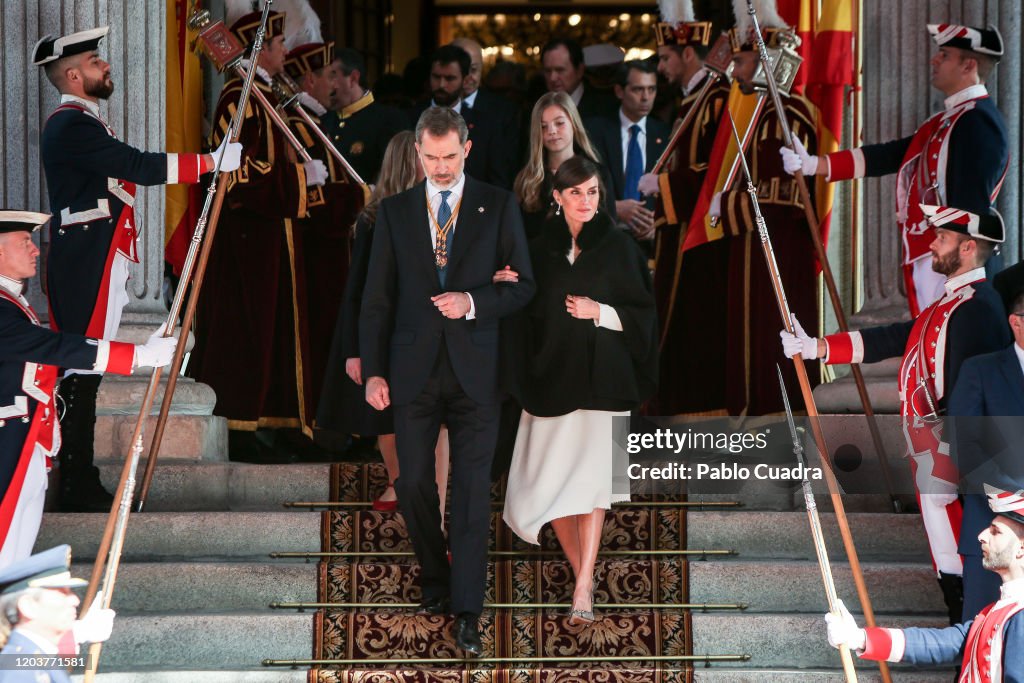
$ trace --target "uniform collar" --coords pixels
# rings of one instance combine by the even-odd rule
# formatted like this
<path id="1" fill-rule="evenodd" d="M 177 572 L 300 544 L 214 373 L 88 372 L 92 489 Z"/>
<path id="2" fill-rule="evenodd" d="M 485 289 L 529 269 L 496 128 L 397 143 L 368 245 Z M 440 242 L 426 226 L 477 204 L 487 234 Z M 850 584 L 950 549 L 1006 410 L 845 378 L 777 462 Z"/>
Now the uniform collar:
<path id="1" fill-rule="evenodd" d="M 706 67 L 701 67 L 691 78 L 688 83 L 683 86 L 682 91 L 684 96 L 689 96 L 704 79 L 708 75 L 708 71 Z"/>
<path id="2" fill-rule="evenodd" d="M 1016 602 L 1024 602 L 1024 579 L 1018 579 L 1003 583 L 1000 587 L 1000 600 L 1010 600 Z"/>
<path id="3" fill-rule="evenodd" d="M 986 275 L 984 267 L 979 267 L 946 280 L 944 284 L 947 294 L 951 295 L 964 286 L 977 281 L 985 279 Z"/>
<path id="4" fill-rule="evenodd" d="M 58 646 L 50 642 L 39 635 L 23 628 L 16 628 L 13 632 L 30 641 L 40 650 L 42 654 L 50 655 L 54 655 L 58 653 Z"/>
<path id="5" fill-rule="evenodd" d="M 20 297 L 23 293 L 25 285 L 23 281 L 14 279 L 1 275 L 0 276 L 0 287 L 1 287 L 15 295 L 16 297 Z"/>
<path id="6" fill-rule="evenodd" d="M 968 101 L 982 97 L 987 96 L 988 92 L 984 84 L 977 84 L 968 87 L 948 97 L 944 101 L 946 111 L 953 108 Z"/>
<path id="7" fill-rule="evenodd" d="M 74 103 L 83 106 L 91 113 L 98 118 L 100 117 L 99 107 L 98 103 L 68 94 L 62 94 L 60 100 L 61 104 L 70 103 Z"/>
<path id="8" fill-rule="evenodd" d="M 358 112 L 372 104 L 374 100 L 373 94 L 370 90 L 366 90 L 363 95 L 359 99 L 345 107 L 341 110 L 340 115 L 342 119 L 348 118 Z"/>

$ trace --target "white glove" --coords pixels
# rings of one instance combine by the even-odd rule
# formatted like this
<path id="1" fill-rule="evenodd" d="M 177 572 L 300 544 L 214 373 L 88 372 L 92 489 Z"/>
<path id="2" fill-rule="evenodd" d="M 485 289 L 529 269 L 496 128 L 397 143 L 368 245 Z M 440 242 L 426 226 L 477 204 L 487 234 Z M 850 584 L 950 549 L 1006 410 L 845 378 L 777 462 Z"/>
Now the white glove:
<path id="1" fill-rule="evenodd" d="M 923 501 L 936 507 L 944 508 L 958 499 L 958 488 L 957 484 L 932 476 L 932 468 L 928 465 L 928 459 L 924 460 L 914 455 L 917 462 L 915 483 Z"/>
<path id="2" fill-rule="evenodd" d="M 328 179 L 328 173 L 326 165 L 318 159 L 314 159 L 303 163 L 306 176 L 306 186 L 320 185 L 324 185 Z"/>
<path id="3" fill-rule="evenodd" d="M 829 644 L 837 649 L 842 645 L 846 645 L 852 650 L 857 651 L 864 650 L 866 643 L 866 634 L 864 629 L 858 627 L 853 617 L 845 606 L 842 600 L 837 600 L 836 605 L 839 614 L 830 612 L 825 615 L 825 619 L 827 627 L 827 636 Z"/>
<path id="4" fill-rule="evenodd" d="M 722 192 L 716 192 L 712 197 L 709 210 L 709 217 L 718 218 L 721 216 L 721 208 Z"/>
<path id="5" fill-rule="evenodd" d="M 639 192 L 644 196 L 649 196 L 659 193 L 660 188 L 657 174 L 647 173 L 640 178 L 638 185 Z"/>
<path id="6" fill-rule="evenodd" d="M 788 358 L 792 358 L 799 354 L 806 360 L 813 360 L 818 358 L 818 339 L 809 336 L 802 327 L 794 314 L 791 313 L 791 321 L 795 334 L 788 332 L 784 329 L 780 331 L 780 336 L 785 354 Z"/>
<path id="7" fill-rule="evenodd" d="M 149 367 L 156 368 L 166 366 L 172 361 L 178 341 L 176 337 L 164 337 L 166 323 L 164 323 L 150 336 L 146 343 L 135 347 L 135 367 Z"/>
<path id="8" fill-rule="evenodd" d="M 72 629 L 76 644 L 106 642 L 111 634 L 116 613 L 113 609 L 102 608 L 103 591 L 99 591 L 96 596 L 88 612 L 80 619 L 74 622 Z"/>
<path id="9" fill-rule="evenodd" d="M 243 148 L 241 144 L 236 142 L 233 143 L 226 137 L 212 154 L 214 159 L 215 169 L 219 158 L 224 157 L 220 164 L 220 171 L 225 172 L 230 172 L 236 170 L 240 167 L 241 159 Z"/>
<path id="10" fill-rule="evenodd" d="M 304 91 L 300 91 L 297 96 L 298 102 L 304 107 L 318 116 L 321 116 L 327 112 L 326 108 L 316 99 Z"/>
<path id="11" fill-rule="evenodd" d="M 819 157 L 816 155 L 809 155 L 804 147 L 798 138 L 794 137 L 792 138 L 794 149 L 792 150 L 784 146 L 780 150 L 784 169 L 788 174 L 793 175 L 799 170 L 806 176 L 812 176 L 816 174 L 819 163 Z"/>

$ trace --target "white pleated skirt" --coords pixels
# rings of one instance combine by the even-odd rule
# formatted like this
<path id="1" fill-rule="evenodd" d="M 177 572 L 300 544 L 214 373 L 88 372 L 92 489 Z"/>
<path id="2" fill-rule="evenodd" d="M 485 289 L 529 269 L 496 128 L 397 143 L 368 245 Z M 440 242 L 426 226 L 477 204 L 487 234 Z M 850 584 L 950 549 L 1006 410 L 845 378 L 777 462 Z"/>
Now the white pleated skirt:
<path id="1" fill-rule="evenodd" d="M 588 514 L 598 508 L 610 509 L 612 502 L 629 501 L 628 484 L 625 478 L 626 455 L 614 437 L 614 417 L 629 417 L 629 412 L 578 410 L 565 415 L 554 417 L 538 417 L 523 411 L 520 421 L 509 472 L 503 517 L 507 525 L 523 540 L 536 545 L 542 526 L 554 519 L 581 514 Z M 612 487 L 617 476 L 618 484 Z"/>

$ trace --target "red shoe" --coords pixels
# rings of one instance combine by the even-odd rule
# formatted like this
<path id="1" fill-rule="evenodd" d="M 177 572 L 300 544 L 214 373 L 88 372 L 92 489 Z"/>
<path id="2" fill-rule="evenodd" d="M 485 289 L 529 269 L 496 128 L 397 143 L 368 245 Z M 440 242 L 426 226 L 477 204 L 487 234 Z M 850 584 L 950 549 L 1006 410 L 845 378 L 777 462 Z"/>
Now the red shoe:
<path id="1" fill-rule="evenodd" d="M 398 504 L 397 500 L 385 501 L 381 500 L 381 498 L 388 489 L 393 489 L 393 484 L 389 483 L 384 492 L 382 492 L 381 496 L 374 500 L 372 504 L 372 510 L 380 512 L 392 512 L 397 510 Z"/>

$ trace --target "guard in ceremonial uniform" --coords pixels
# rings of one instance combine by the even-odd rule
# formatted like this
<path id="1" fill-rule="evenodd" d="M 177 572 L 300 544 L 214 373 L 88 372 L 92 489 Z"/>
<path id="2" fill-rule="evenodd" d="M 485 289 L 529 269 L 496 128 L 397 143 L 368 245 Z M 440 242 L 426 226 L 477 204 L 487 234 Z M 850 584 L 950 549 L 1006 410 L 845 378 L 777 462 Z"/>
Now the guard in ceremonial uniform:
<path id="1" fill-rule="evenodd" d="M 712 74 L 703 64 L 711 38 L 712 22 L 695 22 L 691 0 L 661 3 L 663 21 L 655 25 L 660 73 L 683 94 L 673 133 L 693 110 L 692 117 L 675 146 L 665 169 L 659 174 L 648 173 L 640 178 L 640 192 L 660 195 L 655 210 L 654 290 L 658 308 L 661 336 L 658 392 L 650 407 L 650 413 L 660 415 L 722 411 L 726 408 L 724 378 L 726 362 L 726 306 L 729 242 L 717 240 L 692 249 L 684 257 L 680 252 L 680 236 L 685 233 L 704 180 L 715 136 L 729 93 L 729 85 Z M 702 335 L 691 334 L 695 321 L 700 321 Z M 695 386 L 703 387 L 702 391 L 692 391 Z"/>
<path id="2" fill-rule="evenodd" d="M 939 49 L 932 59 L 932 85 L 945 95 L 945 109 L 925 121 L 911 137 L 828 154 L 823 161 L 803 150 L 782 150 L 788 173 L 800 168 L 806 175 L 824 175 L 831 181 L 896 174 L 896 218 L 901 231 L 903 275 L 912 317 L 943 295 L 943 278 L 930 269 L 929 245 L 935 235 L 918 209 L 919 204 L 953 206 L 979 214 L 986 214 L 1000 191 L 1009 161 L 1008 136 L 1003 118 L 984 85 L 1003 52 L 1002 38 L 995 28 L 983 29 L 947 24 L 929 24 L 928 29 Z"/>
<path id="3" fill-rule="evenodd" d="M 298 358 L 301 371 L 301 393 L 300 417 L 304 433 L 311 438 L 318 400 L 322 391 L 332 337 L 348 275 L 351 239 L 356 218 L 369 197 L 369 186 L 354 181 L 302 118 L 294 114 L 288 121 L 310 154 L 324 163 L 328 171 L 328 178 L 324 186 L 310 186 L 307 198 L 309 217 L 295 221 L 293 250 L 296 302 L 296 328 L 299 332 Z M 285 63 L 285 69 L 289 76 L 303 88 L 302 101 L 314 119 L 327 113 L 335 87 L 333 43 L 307 43 L 291 50 Z"/>
<path id="4" fill-rule="evenodd" d="M 385 150 L 392 137 L 401 130 L 411 129 L 408 116 L 397 108 L 375 102 L 373 94 L 366 86 L 364 60 L 357 51 L 347 48 L 336 50 L 334 64 L 337 71 L 334 96 L 330 110 L 321 119 L 324 131 L 330 135 L 335 145 L 365 181 L 374 184 L 379 173 Z"/>
<path id="5" fill-rule="evenodd" d="M 0 572 L 0 633 L 8 633 L 0 655 L 4 660 L 4 667 L 0 671 L 0 683 L 72 683 L 66 668 L 55 664 L 44 664 L 30 668 L 17 666 L 18 659 L 39 656 L 52 658 L 78 654 L 81 644 L 105 642 L 111 635 L 115 614 L 113 610 L 100 608 L 98 602 L 81 620 L 75 620 L 80 600 L 71 590 L 87 586 L 86 580 L 70 577 L 71 549 L 69 545 L 61 545 L 28 557 Z"/>
<path id="6" fill-rule="evenodd" d="M 941 418 L 947 399 L 956 384 L 962 363 L 969 357 L 1002 349 L 1011 341 L 1000 297 L 987 282 L 984 265 L 998 243 L 1004 241 L 1004 227 L 999 215 L 977 215 L 960 209 L 922 205 L 918 208 L 936 235 L 930 247 L 933 269 L 946 277 L 945 294 L 913 320 L 847 333 L 837 333 L 817 340 L 808 336 L 794 319 L 796 335 L 781 332 L 786 355 L 792 357 L 799 353 L 807 360 L 822 358 L 829 364 L 877 362 L 886 358 L 903 356 L 898 377 L 904 433 L 932 558 L 953 624 L 961 620 L 963 564 L 957 546 L 963 511 L 957 496 L 959 476 L 947 444 L 942 441 Z"/>
<path id="7" fill-rule="evenodd" d="M 196 345 L 190 359 L 188 374 L 213 387 L 217 394 L 216 414 L 227 418 L 229 429 L 253 431 L 260 427 L 301 427 L 300 337 L 295 282 L 302 277 L 295 258 L 295 220 L 308 216 L 310 188 L 324 183 L 328 176 L 325 164 L 317 159 L 302 163 L 263 106 L 253 97 L 248 103 L 238 139 L 243 146 L 241 167 L 228 178 L 227 195 L 213 245 L 197 312 Z M 285 15 L 271 11 L 253 83 L 273 107 L 279 103 L 271 86 L 273 77 L 283 70 L 287 54 L 283 43 Z M 212 144 L 219 144 L 224 138 L 240 99 L 243 82 L 233 76 L 223 88 L 213 118 Z M 261 12 L 251 12 L 237 19 L 230 29 L 244 45 L 251 45 L 261 21 Z"/>
<path id="8" fill-rule="evenodd" d="M 987 486 L 989 505 L 995 516 L 990 525 L 981 531 L 977 538 L 980 543 L 984 566 L 999 575 L 1002 581 L 999 598 L 971 618 L 947 628 L 860 628 L 840 600 L 838 615 L 830 613 L 825 616 L 829 643 L 835 647 L 846 644 L 863 659 L 910 663 L 929 667 L 944 664 L 960 663 L 959 683 L 1017 682 L 1024 680 L 1024 547 L 1024 491 L 1008 492 Z"/>
<path id="9" fill-rule="evenodd" d="M 42 327 L 38 317 L 23 295 L 24 280 L 36 274 L 39 251 L 31 236 L 48 221 L 49 215 L 22 211 L 0 211 L 0 492 L 0 568 L 29 556 L 41 521 L 50 462 L 62 445 L 56 389 L 59 367 L 85 369 L 100 373 L 130 374 L 134 365 L 161 366 L 170 362 L 176 342 L 174 338 L 163 338 L 157 333 L 145 347 L 87 338 L 71 332 L 58 332 Z"/>
<path id="10" fill-rule="evenodd" d="M 130 264 L 140 262 L 137 250 L 138 224 L 133 208 L 137 186 L 198 182 L 201 173 L 214 169 L 216 155 L 224 154 L 223 170 L 237 169 L 240 146 L 227 144 L 212 155 L 143 152 L 120 141 L 101 115 L 99 103 L 113 92 L 109 66 L 96 52 L 99 42 L 108 32 L 107 26 L 58 38 L 44 37 L 35 46 L 32 62 L 43 67 L 48 79 L 61 94 L 61 102 L 43 127 L 40 144 L 50 206 L 53 214 L 46 271 L 52 328 L 95 338 L 116 338 L 123 309 L 129 300 L 126 289 Z M 59 454 L 61 466 L 61 508 L 66 511 L 106 511 L 113 499 L 102 487 L 92 460 L 96 396 L 101 378 L 100 374 L 70 373 L 61 382 L 60 393 L 66 407 L 63 417 L 64 444 Z"/>
<path id="11" fill-rule="evenodd" d="M 779 323 L 778 308 L 754 217 L 754 211 L 742 169 L 738 171 L 733 183 L 712 197 L 708 214 L 718 219 L 718 226 L 729 244 L 726 325 L 725 401 L 729 415 L 762 415 L 783 411 L 776 369 L 780 364 L 787 383 L 797 383 L 793 365 L 785 362 L 774 343 Z M 764 97 L 764 104 L 747 125 L 741 117 L 736 122 L 742 137 L 748 125 L 753 131 L 746 156 L 761 211 L 767 223 L 778 267 L 791 309 L 801 318 L 806 317 L 812 330 L 818 327 L 816 257 L 803 203 L 795 180 L 785 175 L 778 151 L 785 143 L 772 98 L 755 88 L 754 78 L 761 65 L 751 22 L 742 0 L 734 8 L 738 25 L 729 33 L 733 54 L 733 77 L 748 104 L 754 97 Z M 794 138 L 802 140 L 807 149 L 817 148 L 816 125 L 811 103 L 800 95 L 782 96 L 783 111 Z M 794 35 L 774 10 L 774 3 L 764 2 L 758 17 L 769 49 L 781 46 Z M 731 125 L 723 113 L 724 132 L 732 138 Z M 816 368 L 809 367 L 812 385 L 818 383 Z M 705 286 L 687 296 L 704 296 Z"/>

